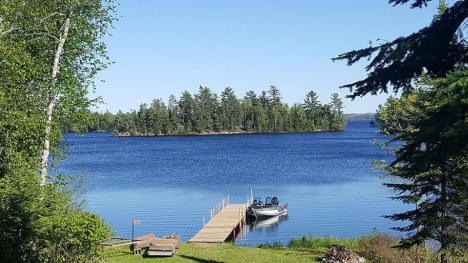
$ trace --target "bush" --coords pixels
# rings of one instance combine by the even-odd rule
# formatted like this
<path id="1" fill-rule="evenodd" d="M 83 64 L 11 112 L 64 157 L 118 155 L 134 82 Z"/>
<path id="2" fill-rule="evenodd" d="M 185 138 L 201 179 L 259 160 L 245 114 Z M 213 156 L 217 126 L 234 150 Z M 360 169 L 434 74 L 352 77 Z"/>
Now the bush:
<path id="1" fill-rule="evenodd" d="M 354 239 L 340 239 L 328 236 L 320 237 L 304 236 L 290 241 L 287 247 L 297 250 L 308 250 L 325 249 L 334 244 L 339 244 L 352 249 L 356 253 L 374 263 L 440 263 L 440 254 L 433 252 L 436 250 L 428 246 L 413 247 L 409 249 L 400 249 L 394 247 L 399 243 L 400 239 L 393 237 L 386 233 L 378 233 L 376 232 L 370 235 L 364 236 Z M 459 251 L 455 254 L 449 254 L 450 263 L 468 263 L 468 253 L 465 251 Z M 264 248 L 275 248 L 271 244 L 268 243 L 258 246 Z"/>
<path id="2" fill-rule="evenodd" d="M 27 169 L 20 168 L 17 173 L 24 173 L 26 176 L 20 176 L 16 173 L 8 177 L 2 177 L 0 172 L 0 262 L 32 262 L 37 261 L 37 255 L 32 249 L 32 245 L 36 236 L 36 232 L 35 223 L 39 213 L 40 207 L 37 202 L 40 198 L 40 191 L 38 177 L 33 173 L 28 174 Z"/>
<path id="3" fill-rule="evenodd" d="M 41 262 L 98 262 L 103 256 L 102 242 L 109 238 L 109 234 L 110 228 L 104 224 L 103 220 L 96 215 L 79 209 L 74 211 L 69 211 L 62 215 L 57 214 L 48 218 L 43 218 L 42 221 L 46 221 L 43 226 L 41 238 L 38 242 L 38 246 L 42 248 L 39 251 L 39 257 Z"/>
<path id="4" fill-rule="evenodd" d="M 398 244 L 398 239 L 394 238 L 389 235 L 385 233 L 375 233 L 368 236 L 364 236 L 359 239 L 359 250 L 362 255 L 366 258 L 371 260 L 376 263 L 384 263 L 419 262 L 413 260 L 414 255 L 413 251 L 405 249 L 397 249 L 392 247 Z"/>
<path id="5" fill-rule="evenodd" d="M 418 247 L 414 246 L 408 249 L 400 249 L 394 247 L 399 243 L 399 239 L 392 237 L 386 233 L 373 233 L 372 235 L 360 237 L 358 242 L 359 246 L 358 252 L 367 259 L 371 260 L 375 263 L 440 263 L 440 256 L 438 253 L 434 253 L 435 249 L 425 246 L 420 246 Z M 468 257 L 467 252 L 449 255 L 450 263 L 468 263 Z"/>
<path id="6" fill-rule="evenodd" d="M 82 209 L 71 197 L 71 193 L 59 184 L 49 184 L 44 187 L 40 187 L 34 170 L 18 168 L 13 173 L 0 179 L 0 262 L 95 262 L 101 259 L 103 252 L 101 244 L 104 240 L 110 237 L 110 226 L 105 225 L 103 220 L 97 215 Z"/>

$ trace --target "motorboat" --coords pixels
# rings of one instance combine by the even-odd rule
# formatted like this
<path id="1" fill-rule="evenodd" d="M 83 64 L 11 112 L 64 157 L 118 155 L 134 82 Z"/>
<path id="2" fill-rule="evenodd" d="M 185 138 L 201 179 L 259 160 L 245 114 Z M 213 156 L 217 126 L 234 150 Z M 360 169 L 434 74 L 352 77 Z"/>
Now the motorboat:
<path id="1" fill-rule="evenodd" d="M 259 198 L 255 197 L 253 203 L 249 206 L 247 210 L 247 214 L 254 218 L 258 218 L 273 217 L 282 215 L 287 214 L 288 204 L 279 205 L 279 199 L 276 197 L 266 197 L 265 202 L 264 202 Z"/>

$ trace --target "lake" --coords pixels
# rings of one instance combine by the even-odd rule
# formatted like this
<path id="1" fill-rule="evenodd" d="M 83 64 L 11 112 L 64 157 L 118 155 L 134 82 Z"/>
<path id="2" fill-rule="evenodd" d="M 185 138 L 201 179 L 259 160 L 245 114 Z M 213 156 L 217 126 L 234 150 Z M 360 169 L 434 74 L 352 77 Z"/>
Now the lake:
<path id="1" fill-rule="evenodd" d="M 383 186 L 379 174 L 371 170 L 373 159 L 392 159 L 391 155 L 373 144 L 373 138 L 381 141 L 387 138 L 370 126 L 368 121 L 347 122 L 346 131 L 342 132 L 193 136 L 141 137 L 114 137 L 109 133 L 65 134 L 64 139 L 71 156 L 59 164 L 60 171 L 68 175 L 85 175 L 87 208 L 102 215 L 106 222 L 112 225 L 118 236 L 131 237 L 132 219 L 141 219 L 141 224 L 135 226 L 135 235 L 154 233 L 159 236 L 177 232 L 186 241 L 202 227 L 204 217 L 208 220 L 211 208 L 229 194 L 231 203 L 244 203 L 252 188 L 255 197 L 278 196 L 281 203 L 287 202 L 289 206 L 287 219 L 279 223 L 249 228 L 238 243 L 249 245 L 278 241 L 285 244 L 292 238 L 304 235 L 327 235 L 341 237 L 353 237 L 370 233 L 375 229 L 394 234 L 389 228 L 398 225 L 381 216 L 405 210 L 405 205 L 390 199 L 392 192 Z"/>

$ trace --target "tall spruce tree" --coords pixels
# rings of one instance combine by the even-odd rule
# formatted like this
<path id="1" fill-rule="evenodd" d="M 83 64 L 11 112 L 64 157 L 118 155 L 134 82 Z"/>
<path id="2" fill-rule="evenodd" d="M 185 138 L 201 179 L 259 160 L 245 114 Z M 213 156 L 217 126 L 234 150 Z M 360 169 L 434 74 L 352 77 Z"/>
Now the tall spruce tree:
<path id="1" fill-rule="evenodd" d="M 396 159 L 386 169 L 393 175 L 404 180 L 400 182 L 385 184 L 402 194 L 395 198 L 415 205 L 415 209 L 407 212 L 395 214 L 387 217 L 396 220 L 410 220 L 412 224 L 395 229 L 414 233 L 408 238 L 403 240 L 401 244 L 404 248 L 417 244 L 422 244 L 425 240 L 434 239 L 440 242 L 442 250 L 461 251 L 468 249 L 468 228 L 466 224 L 468 217 L 468 173 L 466 169 L 468 162 L 468 128 L 466 124 L 468 120 L 468 70 L 452 72 L 444 78 L 423 81 L 427 87 L 402 100 L 408 107 L 400 108 L 398 115 L 393 115 L 395 101 L 390 101 L 380 117 L 385 129 L 396 134 L 398 140 L 404 141 L 405 145 L 396 151 Z"/>
<path id="2" fill-rule="evenodd" d="M 351 98 L 387 91 L 388 87 L 393 87 L 394 91 L 403 91 L 405 108 L 401 108 L 399 103 L 391 102 L 379 116 L 383 124 L 383 131 L 391 132 L 397 135 L 396 139 L 405 143 L 395 151 L 396 159 L 386 168 L 389 173 L 400 179 L 386 185 L 396 190 L 398 194 L 395 198 L 407 203 L 413 203 L 415 208 L 406 212 L 387 216 L 389 219 L 410 222 L 407 226 L 394 228 L 409 234 L 400 241 L 400 247 L 408 248 L 430 239 L 439 241 L 441 246 L 441 262 L 447 262 L 447 251 L 467 251 L 467 204 L 468 175 L 466 171 L 468 142 L 467 133 L 468 111 L 467 113 L 468 86 L 466 66 L 468 49 L 463 24 L 468 15 L 468 0 L 458 1 L 435 16 L 432 24 L 407 37 L 402 37 L 388 43 L 342 54 L 333 60 L 346 59 L 349 66 L 364 58 L 371 58 L 370 62 L 366 68 L 369 72 L 366 79 L 342 86 L 352 89 Z M 390 0 L 394 5 L 412 2 L 412 7 L 424 7 L 430 0 Z M 425 88 L 414 92 L 414 82 L 421 82 Z M 444 9 L 444 0 L 439 7 L 439 11 Z"/>
<path id="3" fill-rule="evenodd" d="M 168 101 L 168 122 L 169 122 L 168 126 L 169 134 L 178 134 L 179 132 L 179 116 L 180 116 L 178 108 L 178 103 L 176 98 L 174 95 L 170 95 Z"/>
<path id="4" fill-rule="evenodd" d="M 231 131 L 238 127 L 241 118 L 240 114 L 241 112 L 240 103 L 234 93 L 233 88 L 227 87 L 221 92 L 221 103 L 222 121 L 222 125 L 224 130 Z"/>
<path id="5" fill-rule="evenodd" d="M 306 98 L 304 100 L 304 105 L 307 116 L 310 121 L 311 129 L 315 129 L 317 125 L 317 119 L 319 111 L 320 101 L 318 100 L 318 96 L 314 91 L 310 91 L 306 94 Z"/>
<path id="6" fill-rule="evenodd" d="M 214 119 L 213 112 L 216 110 L 217 104 L 211 91 L 208 87 L 204 87 L 200 86 L 198 94 L 195 95 L 195 101 L 196 109 L 194 115 L 195 120 L 196 124 L 196 130 L 201 131 L 209 130 L 213 130 L 213 126 Z"/>
<path id="7" fill-rule="evenodd" d="M 334 93 L 331 95 L 330 108 L 331 113 L 330 118 L 330 130 L 339 131 L 340 131 L 344 130 L 345 120 L 344 122 L 343 111 L 344 105 L 343 107 L 343 102 L 337 93 Z"/>
<path id="8" fill-rule="evenodd" d="M 180 113 L 182 124 L 185 130 L 185 132 L 191 132 L 193 131 L 194 123 L 194 100 L 192 96 L 188 91 L 184 91 L 181 96 L 181 97 L 178 102 Z"/>

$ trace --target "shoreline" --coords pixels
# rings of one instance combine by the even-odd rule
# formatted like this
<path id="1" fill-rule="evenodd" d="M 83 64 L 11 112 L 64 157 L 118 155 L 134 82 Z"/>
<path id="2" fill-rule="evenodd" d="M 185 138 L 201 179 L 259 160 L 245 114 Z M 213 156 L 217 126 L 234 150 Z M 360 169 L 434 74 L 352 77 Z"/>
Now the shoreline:
<path id="1" fill-rule="evenodd" d="M 346 130 L 317 130 L 313 131 L 302 131 L 304 132 L 296 131 L 290 131 L 268 132 L 260 132 L 238 131 L 208 131 L 197 133 L 191 133 L 169 134 L 158 134 L 150 133 L 128 132 L 120 132 L 118 133 L 112 132 L 112 137 L 156 137 L 179 136 L 206 136 L 229 135 L 244 135 L 267 134 L 303 134 L 310 133 L 333 132 L 343 132 Z"/>

